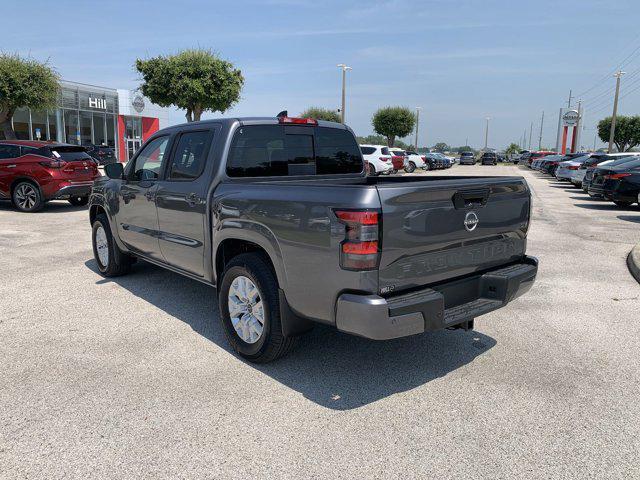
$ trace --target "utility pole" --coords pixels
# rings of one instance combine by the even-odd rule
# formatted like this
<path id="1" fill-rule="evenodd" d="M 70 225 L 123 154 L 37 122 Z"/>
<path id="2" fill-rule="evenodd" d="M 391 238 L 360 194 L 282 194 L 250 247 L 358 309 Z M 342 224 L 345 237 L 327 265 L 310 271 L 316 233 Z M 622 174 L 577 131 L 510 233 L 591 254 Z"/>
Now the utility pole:
<path id="1" fill-rule="evenodd" d="M 570 90 L 569 94 L 569 98 L 567 104 L 568 104 L 568 108 L 571 108 L 572 92 L 572 90 Z"/>
<path id="2" fill-rule="evenodd" d="M 580 129 L 582 128 L 581 115 L 582 111 L 581 110 L 581 100 L 579 100 L 578 105 L 578 118 L 576 124 L 574 128 L 575 136 L 575 147 L 579 152 L 581 149 L 579 144 L 579 140 L 581 140 L 581 134 Z"/>
<path id="3" fill-rule="evenodd" d="M 614 76 L 616 79 L 616 86 L 612 116 L 610 133 L 608 149 L 608 153 L 611 153 L 613 147 L 615 130 L 616 119 L 617 113 L 619 94 L 620 84 L 620 80 L 621 76 L 625 74 L 625 72 L 619 71 L 614 74 Z"/>
<path id="4" fill-rule="evenodd" d="M 415 140 L 415 144 L 416 154 L 418 150 L 418 142 L 419 122 L 419 113 L 421 109 L 421 107 L 416 107 L 416 121 Z"/>
<path id="5" fill-rule="evenodd" d="M 352 68 L 344 64 L 339 64 L 336 66 L 342 69 L 342 94 L 341 117 L 341 123 L 345 124 L 345 106 L 346 100 L 345 102 L 346 92 L 346 70 L 352 70 Z"/>
<path id="6" fill-rule="evenodd" d="M 488 146 L 488 139 L 489 123 L 490 117 L 486 117 L 486 121 L 485 136 L 485 142 L 484 149 L 486 150 Z"/>
<path id="7" fill-rule="evenodd" d="M 467 135 L 465 142 L 465 146 L 469 146 L 468 141 L 468 137 Z"/>
<path id="8" fill-rule="evenodd" d="M 526 134 L 526 128 L 525 128 L 523 133 L 522 142 L 522 148 L 527 150 L 531 150 L 529 149 L 527 149 Z"/>
<path id="9" fill-rule="evenodd" d="M 544 110 L 542 113 L 540 128 L 539 139 L 539 150 L 541 150 L 542 141 L 543 133 L 544 115 Z"/>
<path id="10" fill-rule="evenodd" d="M 533 120 L 531 123 L 529 135 L 529 150 L 531 150 L 532 140 Z"/>

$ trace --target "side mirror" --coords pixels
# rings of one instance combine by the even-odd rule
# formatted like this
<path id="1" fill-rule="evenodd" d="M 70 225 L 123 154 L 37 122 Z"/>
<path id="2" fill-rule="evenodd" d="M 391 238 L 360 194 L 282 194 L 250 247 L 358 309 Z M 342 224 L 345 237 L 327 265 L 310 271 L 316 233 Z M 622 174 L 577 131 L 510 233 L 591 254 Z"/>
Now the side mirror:
<path id="1" fill-rule="evenodd" d="M 123 179 L 124 175 L 124 168 L 122 163 L 118 162 L 115 163 L 107 164 L 104 168 L 105 173 L 109 178 L 114 179 Z"/>

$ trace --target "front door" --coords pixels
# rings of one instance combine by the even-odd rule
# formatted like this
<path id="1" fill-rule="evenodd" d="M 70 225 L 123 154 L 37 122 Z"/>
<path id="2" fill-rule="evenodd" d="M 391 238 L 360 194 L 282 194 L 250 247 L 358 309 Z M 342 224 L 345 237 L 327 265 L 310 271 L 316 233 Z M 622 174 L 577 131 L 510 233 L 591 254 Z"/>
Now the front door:
<path id="1" fill-rule="evenodd" d="M 141 145 L 141 140 L 137 139 L 127 139 L 127 159 L 128 161 L 132 159 L 135 155 L 135 154 L 139 149 Z"/>
<path id="2" fill-rule="evenodd" d="M 162 168 L 162 162 L 169 143 L 170 136 L 166 135 L 157 137 L 148 142 L 133 160 L 133 164 L 127 167 L 126 178 L 121 185 L 119 197 L 119 208 L 115 216 L 119 237 L 132 251 L 157 260 L 163 261 L 158 242 L 158 221 L 155 197 Z"/>
<path id="3" fill-rule="evenodd" d="M 171 265 L 199 276 L 204 276 L 205 271 L 204 264 L 205 220 L 207 212 L 206 200 L 211 177 L 211 165 L 206 163 L 214 140 L 215 129 L 197 129 L 186 131 L 176 136 L 163 179 L 159 181 L 156 197 L 159 227 L 159 239 L 160 249 L 166 261 Z"/>

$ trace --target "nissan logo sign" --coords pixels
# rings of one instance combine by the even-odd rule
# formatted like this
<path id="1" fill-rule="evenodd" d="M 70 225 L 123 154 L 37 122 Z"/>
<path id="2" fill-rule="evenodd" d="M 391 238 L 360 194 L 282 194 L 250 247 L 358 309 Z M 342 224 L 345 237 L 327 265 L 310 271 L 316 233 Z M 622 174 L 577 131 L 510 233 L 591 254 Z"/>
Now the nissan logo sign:
<path id="1" fill-rule="evenodd" d="M 132 105 L 137 112 L 140 113 L 144 110 L 145 106 L 145 102 L 141 96 L 137 95 L 138 96 L 135 96 L 132 102 Z"/>
<path id="2" fill-rule="evenodd" d="M 579 117 L 579 115 L 578 111 L 574 110 L 570 110 L 570 111 L 565 112 L 562 117 L 563 123 L 566 126 L 572 126 L 577 124 Z"/>
<path id="3" fill-rule="evenodd" d="M 465 217 L 464 222 L 465 229 L 469 231 L 473 231 L 477 226 L 479 222 L 479 221 L 478 217 L 475 212 L 468 212 Z"/>

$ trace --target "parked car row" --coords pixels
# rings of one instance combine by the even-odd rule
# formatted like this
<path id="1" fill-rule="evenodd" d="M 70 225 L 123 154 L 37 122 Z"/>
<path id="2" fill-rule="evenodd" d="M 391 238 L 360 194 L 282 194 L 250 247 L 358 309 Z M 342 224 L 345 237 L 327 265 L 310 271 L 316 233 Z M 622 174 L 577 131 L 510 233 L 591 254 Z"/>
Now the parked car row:
<path id="1" fill-rule="evenodd" d="M 450 168 L 455 162 L 451 159 L 440 153 L 428 153 L 421 155 L 413 151 L 379 145 L 370 145 L 360 145 L 368 175 L 393 174 L 398 173 L 398 171 L 403 170 L 408 173 L 413 173 L 416 169 L 431 170 Z"/>
<path id="2" fill-rule="evenodd" d="M 460 155 L 460 159 L 459 161 L 460 165 L 475 165 L 478 161 L 482 165 L 497 165 L 498 161 L 504 161 L 504 158 L 501 158 L 499 154 L 491 151 L 480 152 L 480 154 L 476 159 L 476 155 L 472 152 L 462 152 Z"/>
<path id="3" fill-rule="evenodd" d="M 640 153 L 628 152 L 620 153 L 574 153 L 565 155 L 553 154 L 546 155 L 530 162 L 530 168 L 551 175 L 559 181 L 571 182 L 576 188 L 580 188 L 592 198 L 611 201 L 619 207 L 628 207 L 635 203 L 640 203 Z"/>

